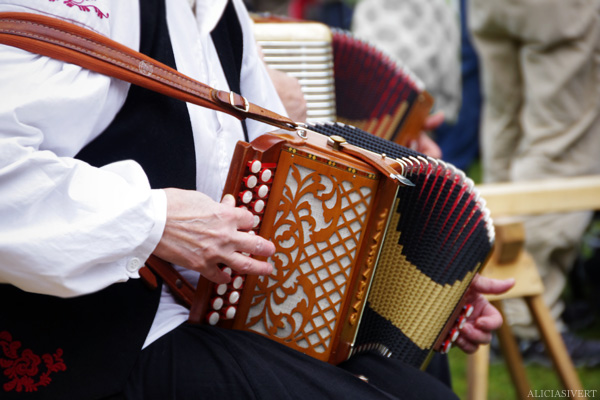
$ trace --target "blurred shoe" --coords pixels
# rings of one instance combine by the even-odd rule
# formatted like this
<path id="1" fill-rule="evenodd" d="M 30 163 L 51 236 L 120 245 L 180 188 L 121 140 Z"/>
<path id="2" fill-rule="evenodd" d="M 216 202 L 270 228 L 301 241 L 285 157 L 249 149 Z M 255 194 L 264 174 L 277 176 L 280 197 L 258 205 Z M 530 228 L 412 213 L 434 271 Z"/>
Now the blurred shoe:
<path id="1" fill-rule="evenodd" d="M 562 336 L 567 351 L 576 367 L 586 367 L 591 368 L 600 366 L 600 341 L 588 339 L 584 339 L 569 332 L 564 332 Z M 526 363 L 535 363 L 546 366 L 552 366 L 551 360 L 545 349 L 544 343 L 540 340 L 530 341 L 531 342 L 521 341 L 520 345 L 524 362 Z"/>

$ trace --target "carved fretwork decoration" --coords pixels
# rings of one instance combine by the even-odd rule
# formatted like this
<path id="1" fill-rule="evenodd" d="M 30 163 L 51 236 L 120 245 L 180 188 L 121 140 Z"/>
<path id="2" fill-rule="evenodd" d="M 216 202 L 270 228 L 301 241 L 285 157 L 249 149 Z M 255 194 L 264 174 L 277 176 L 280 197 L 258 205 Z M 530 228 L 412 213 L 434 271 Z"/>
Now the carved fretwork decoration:
<path id="1" fill-rule="evenodd" d="M 293 343 L 298 349 L 310 349 L 317 353 L 326 352 L 330 345 L 337 322 L 352 267 L 373 195 L 372 187 L 355 185 L 352 173 L 325 174 L 303 166 L 291 164 L 280 200 L 274 224 L 273 239 L 277 250 L 271 261 L 274 266 L 273 275 L 261 279 L 255 289 L 246 325 L 248 329 L 278 337 L 283 341 Z M 296 264 L 300 268 L 291 268 Z"/>

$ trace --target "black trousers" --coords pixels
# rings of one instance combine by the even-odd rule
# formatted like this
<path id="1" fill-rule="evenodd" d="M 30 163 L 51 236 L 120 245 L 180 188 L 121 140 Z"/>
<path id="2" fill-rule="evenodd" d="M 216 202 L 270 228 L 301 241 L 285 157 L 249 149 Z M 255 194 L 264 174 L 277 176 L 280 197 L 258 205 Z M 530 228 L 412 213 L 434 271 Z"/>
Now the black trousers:
<path id="1" fill-rule="evenodd" d="M 145 349 L 133 371 L 124 394 L 126 399 L 163 400 L 200 399 L 275 399 L 279 400 L 292 399 L 312 400 L 323 399 L 420 399 L 458 399 L 448 387 L 430 375 L 396 360 L 370 354 L 357 355 L 337 367 L 319 361 L 258 335 L 247 332 L 184 324 Z M 358 374 L 367 377 L 368 383 L 358 378 Z"/>

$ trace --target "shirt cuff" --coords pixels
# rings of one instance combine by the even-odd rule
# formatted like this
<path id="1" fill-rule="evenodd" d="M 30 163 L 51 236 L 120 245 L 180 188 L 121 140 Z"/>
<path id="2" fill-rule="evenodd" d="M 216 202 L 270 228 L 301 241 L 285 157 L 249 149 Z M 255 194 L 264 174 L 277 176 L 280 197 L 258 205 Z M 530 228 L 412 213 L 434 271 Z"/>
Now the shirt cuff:
<path id="1" fill-rule="evenodd" d="M 130 278 L 139 278 L 139 269 L 144 266 L 145 262 L 153 252 L 162 237 L 166 223 L 167 205 L 167 199 L 164 190 L 160 189 L 151 190 L 150 203 L 150 207 L 155 217 L 153 226 L 147 238 L 142 245 L 138 247 L 132 256 L 126 260 L 125 267 L 127 274 Z"/>

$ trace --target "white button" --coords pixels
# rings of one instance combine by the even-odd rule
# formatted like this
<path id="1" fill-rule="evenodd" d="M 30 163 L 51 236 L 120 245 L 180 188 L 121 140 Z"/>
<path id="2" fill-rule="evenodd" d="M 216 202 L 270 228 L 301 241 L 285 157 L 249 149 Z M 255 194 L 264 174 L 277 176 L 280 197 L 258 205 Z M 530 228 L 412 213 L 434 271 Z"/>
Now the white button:
<path id="1" fill-rule="evenodd" d="M 249 167 L 251 172 L 255 174 L 259 172 L 260 171 L 262 167 L 262 163 L 258 160 L 252 160 L 254 161 L 249 161 L 248 164 Z"/>
<path id="2" fill-rule="evenodd" d="M 250 205 L 253 207 L 253 211 L 256 213 L 262 213 L 263 209 L 264 211 L 265 202 L 262 200 L 258 200 L 254 202 Z"/>
<path id="3" fill-rule="evenodd" d="M 267 182 L 271 179 L 272 175 L 272 171 L 269 169 L 263 169 L 260 175 L 260 178 L 262 182 Z"/>
<path id="4" fill-rule="evenodd" d="M 135 257 L 128 261 L 126 268 L 129 272 L 137 272 L 140 268 L 142 266 L 142 262 L 139 258 Z"/>
<path id="5" fill-rule="evenodd" d="M 237 301 L 238 303 L 240 297 L 240 293 L 238 291 L 234 291 L 229 294 L 228 301 L 231 304 L 237 304 Z"/>
<path id="6" fill-rule="evenodd" d="M 217 324 L 219 321 L 220 317 L 218 313 L 214 311 L 208 314 L 206 318 L 208 323 L 213 326 Z"/>
<path id="7" fill-rule="evenodd" d="M 254 188 L 257 184 L 258 182 L 258 178 L 254 175 L 250 175 L 246 177 L 245 176 L 244 180 L 246 187 L 250 189 Z"/>
<path id="8" fill-rule="evenodd" d="M 260 185 L 257 190 L 257 194 L 260 198 L 264 198 L 267 196 L 269 189 L 270 188 L 266 185 Z"/>
<path id="9" fill-rule="evenodd" d="M 450 339 L 450 341 L 454 343 L 457 339 L 460 334 L 460 331 L 458 329 L 454 328 L 451 332 Z"/>
<path id="10" fill-rule="evenodd" d="M 452 347 L 452 343 L 449 341 L 445 341 L 442 348 L 441 352 L 442 354 L 446 354 L 450 351 Z"/>
<path id="11" fill-rule="evenodd" d="M 227 284 L 219 284 L 216 288 L 216 293 L 221 296 L 225 294 L 227 291 Z"/>
<path id="12" fill-rule="evenodd" d="M 246 204 L 250 203 L 253 197 L 253 193 L 251 191 L 247 190 L 245 191 L 240 193 L 240 198 L 243 203 Z"/>
<path id="13" fill-rule="evenodd" d="M 474 309 L 474 307 L 470 304 L 468 304 L 464 306 L 464 314 L 468 319 L 471 316 Z"/>
<path id="14" fill-rule="evenodd" d="M 214 297 L 212 301 L 212 309 L 217 311 L 221 309 L 223 307 L 224 303 L 224 301 L 222 297 Z"/>
<path id="15" fill-rule="evenodd" d="M 238 275 L 238 276 L 235 277 L 232 282 L 232 287 L 237 290 L 241 289 L 242 288 L 244 283 L 244 279 L 243 277 Z"/>
<path id="16" fill-rule="evenodd" d="M 229 306 L 229 307 L 225 309 L 224 315 L 225 319 L 232 319 L 234 318 L 236 314 L 237 308 L 233 306 Z"/>

